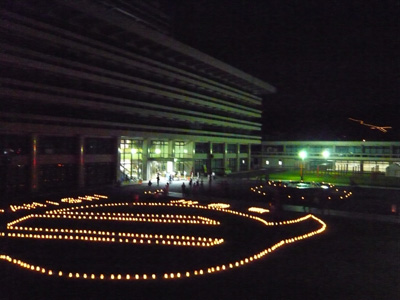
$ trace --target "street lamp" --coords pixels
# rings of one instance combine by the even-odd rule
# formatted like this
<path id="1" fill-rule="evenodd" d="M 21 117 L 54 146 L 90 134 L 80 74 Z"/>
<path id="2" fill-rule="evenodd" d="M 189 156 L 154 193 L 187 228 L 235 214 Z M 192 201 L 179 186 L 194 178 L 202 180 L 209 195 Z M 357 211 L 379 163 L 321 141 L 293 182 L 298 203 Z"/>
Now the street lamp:
<path id="1" fill-rule="evenodd" d="M 322 157 L 323 155 L 324 159 L 328 159 L 330 156 L 330 151 L 329 150 L 324 150 L 322 153 Z"/>
<path id="2" fill-rule="evenodd" d="M 322 153 L 322 155 L 325 160 L 329 160 L 328 159 L 330 156 L 330 151 L 328 150 L 324 150 Z M 326 164 L 326 168 L 325 172 L 327 172 L 328 166 L 327 162 Z"/>
<path id="3" fill-rule="evenodd" d="M 299 153 L 299 157 L 303 160 L 302 161 L 300 165 L 300 172 L 301 180 L 302 182 L 304 178 L 303 174 L 303 170 L 304 166 L 303 166 L 305 158 L 307 157 L 307 152 L 305 150 L 301 150 Z"/>

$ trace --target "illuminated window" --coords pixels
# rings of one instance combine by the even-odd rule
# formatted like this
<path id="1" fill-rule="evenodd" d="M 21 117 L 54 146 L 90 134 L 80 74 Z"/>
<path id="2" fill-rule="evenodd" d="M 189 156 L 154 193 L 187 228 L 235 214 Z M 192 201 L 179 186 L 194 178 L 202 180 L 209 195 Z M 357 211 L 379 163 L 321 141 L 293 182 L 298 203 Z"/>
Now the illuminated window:
<path id="1" fill-rule="evenodd" d="M 149 148 L 149 154 L 150 158 L 166 158 L 170 157 L 168 149 L 168 141 L 161 141 L 157 140 L 159 141 L 151 141 Z"/>
<path id="2" fill-rule="evenodd" d="M 297 154 L 300 150 L 300 146 L 294 145 L 287 145 L 286 148 L 286 152 L 289 153 L 295 153 Z"/>
<path id="3" fill-rule="evenodd" d="M 177 158 L 192 158 L 193 156 L 193 142 L 177 141 L 175 141 L 174 144 L 174 157 Z"/>
<path id="4" fill-rule="evenodd" d="M 143 140 L 123 139 L 120 146 L 121 151 L 120 154 L 120 181 L 123 182 L 135 180 L 142 178 L 142 167 L 143 145 Z"/>

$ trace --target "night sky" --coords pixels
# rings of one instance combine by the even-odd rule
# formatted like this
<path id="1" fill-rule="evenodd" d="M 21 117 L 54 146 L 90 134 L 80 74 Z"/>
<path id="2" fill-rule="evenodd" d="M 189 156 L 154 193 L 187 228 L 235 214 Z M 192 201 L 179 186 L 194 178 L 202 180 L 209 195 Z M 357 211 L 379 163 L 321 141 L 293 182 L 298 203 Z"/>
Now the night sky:
<path id="1" fill-rule="evenodd" d="M 266 138 L 272 140 L 282 139 L 329 140 L 400 140 L 400 132 L 400 1 L 357 1 L 353 0 L 333 1 L 259 0 L 178 0 L 166 1 L 169 12 L 173 17 L 173 29 L 175 38 L 195 48 L 267 82 L 275 86 L 279 92 L 265 97 L 263 122 Z M 349 117 L 363 120 L 368 124 L 393 126 L 386 134 L 348 120 Z"/>

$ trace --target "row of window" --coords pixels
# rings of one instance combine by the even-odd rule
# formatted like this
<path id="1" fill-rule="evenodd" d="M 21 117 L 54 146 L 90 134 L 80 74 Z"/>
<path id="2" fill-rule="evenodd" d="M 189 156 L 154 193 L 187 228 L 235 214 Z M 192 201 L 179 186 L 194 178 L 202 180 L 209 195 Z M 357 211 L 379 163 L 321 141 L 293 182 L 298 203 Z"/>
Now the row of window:
<path id="1" fill-rule="evenodd" d="M 211 162 L 211 171 L 218 175 L 219 174 L 226 174 L 224 173 L 228 170 L 235 171 L 237 170 L 237 159 L 235 158 L 231 158 L 227 160 L 227 164 L 224 168 L 223 159 L 213 159 Z M 195 174 L 200 173 L 200 174 L 205 173 L 205 174 L 209 173 L 210 163 L 207 159 L 199 159 L 194 161 L 194 170 Z M 242 171 L 247 170 L 247 159 L 245 159 L 240 162 L 239 166 L 239 170 Z"/>
<path id="2" fill-rule="evenodd" d="M 127 74 L 157 82 L 165 83 L 165 76 L 162 76 L 156 72 L 148 72 L 145 68 L 131 65 L 127 68 L 125 68 L 122 73 L 120 69 L 126 67 L 126 65 L 116 61 L 112 61 L 109 59 L 105 60 L 100 56 L 88 55 L 87 51 L 81 51 L 76 48 L 67 48 L 53 44 L 45 43 L 37 43 L 37 39 L 32 37 L 21 40 L 20 35 L 17 39 L 12 33 L 9 33 L 8 40 L 11 40 L 13 44 L 21 45 L 23 47 L 27 46 L 31 49 L 35 49 L 36 52 L 48 54 L 53 57 L 60 57 L 60 53 L 65 52 L 68 54 L 68 58 L 77 61 L 85 62 L 85 64 L 103 68 L 105 70 Z M 215 91 L 211 88 L 207 89 L 200 88 L 201 83 L 200 82 L 196 85 L 188 84 L 182 81 L 176 81 L 175 79 L 174 84 L 175 86 L 191 92 L 194 92 L 214 97 L 216 93 L 223 100 L 233 102 L 231 101 L 237 102 L 236 98 L 221 92 Z M 65 57 L 62 57 L 63 60 L 58 63 L 63 64 L 68 64 L 68 61 L 64 61 Z M 38 56 L 34 56 L 31 58 L 38 60 Z M 237 117 L 237 114 L 232 114 L 232 116 Z M 115 45 L 115 40 L 112 41 L 113 45 Z M 185 67 L 180 64 L 180 68 Z M 188 108 L 192 109 L 193 107 Z"/>
<path id="3" fill-rule="evenodd" d="M 79 148 L 78 139 L 74 137 L 44 136 L 38 136 L 36 143 L 37 154 L 58 154 L 58 155 L 62 154 L 73 155 L 78 154 L 80 150 Z M 26 155 L 31 153 L 32 143 L 30 136 L 12 135 L 0 135 L 0 149 L 2 155 Z M 84 143 L 85 154 L 113 154 L 115 150 L 115 140 L 111 138 L 85 138 Z"/>
<path id="4" fill-rule="evenodd" d="M 65 188 L 72 188 L 77 186 L 77 165 L 73 164 L 48 164 L 44 165 L 40 165 L 38 169 L 38 182 L 39 190 L 46 191 L 53 191 Z M 28 190 L 30 182 L 30 168 L 24 164 L 19 166 L 9 166 L 11 167 L 0 166 L 0 178 L 1 180 L 0 191 L 4 193 L 17 192 L 24 192 Z M 112 184 L 114 180 L 116 172 L 114 163 L 89 163 L 84 166 L 85 186 L 94 186 Z M 195 174 L 199 173 L 202 174 L 210 172 L 209 160 L 195 160 L 194 165 L 194 170 Z M 224 170 L 223 159 L 216 159 L 211 161 L 211 170 L 217 174 L 223 174 Z M 236 170 L 237 166 L 237 159 L 228 159 L 228 163 L 225 169 Z M 240 161 L 239 170 L 246 170 L 247 159 Z M 175 169 L 190 172 L 190 168 L 185 168 L 183 161 L 181 168 L 178 163 Z"/>
<path id="5" fill-rule="evenodd" d="M 195 152 L 198 153 L 210 153 L 210 144 L 208 143 L 196 143 L 195 148 Z M 212 153 L 225 153 L 225 150 L 224 143 L 212 143 L 212 148 L 211 146 Z M 238 148 L 238 144 L 227 144 L 227 153 L 237 153 Z M 249 145 L 247 145 L 241 144 L 240 146 L 239 144 L 239 149 L 240 153 L 248 153 L 249 147 Z"/>
<path id="6" fill-rule="evenodd" d="M 288 145 L 285 147 L 285 151 L 283 145 L 275 146 L 263 145 L 263 151 L 267 153 L 281 153 L 285 152 L 291 154 L 296 154 L 305 148 L 306 148 L 308 153 L 312 154 L 319 154 L 327 150 L 333 153 L 339 154 L 363 154 L 361 153 L 370 154 L 391 154 L 391 146 L 336 146 L 334 152 L 332 146 L 317 146 L 305 147 L 300 145 Z M 396 146 L 392 146 L 392 154 L 400 154 L 400 147 Z"/>
<path id="7" fill-rule="evenodd" d="M 77 165 L 73 164 L 47 164 L 45 165 L 40 165 L 38 169 L 38 186 L 40 191 L 54 191 L 63 188 L 72 188 L 77 186 Z M 17 193 L 16 194 L 28 191 L 30 183 L 30 168 L 25 165 L 17 165 L 15 166 L 0 166 L 0 195 Z M 116 172 L 114 163 L 89 163 L 84 166 L 85 178 L 85 186 L 94 186 L 112 184 L 114 180 Z"/>
<path id="8" fill-rule="evenodd" d="M 37 154 L 43 155 L 50 154 L 59 154 L 74 155 L 80 152 L 78 139 L 74 137 L 44 136 L 39 136 L 36 144 L 37 150 Z M 0 149 L 3 155 L 26 155 L 31 153 L 32 143 L 30 136 L 6 135 L 0 136 Z M 84 139 L 84 154 L 114 154 L 116 146 L 115 139 L 111 138 L 88 138 Z M 166 141 L 150 141 L 149 150 L 150 158 L 153 154 L 155 157 L 169 157 L 169 143 Z M 142 154 L 143 145 L 143 141 L 139 140 L 131 140 L 125 139 L 121 141 L 120 149 L 122 153 L 127 152 L 134 154 Z M 173 151 L 175 157 L 180 158 L 191 157 L 187 155 L 193 152 L 193 142 L 178 141 L 174 143 Z M 195 153 L 210 153 L 210 143 L 195 143 Z M 212 153 L 225 153 L 225 148 L 224 143 L 212 143 Z M 237 153 L 238 149 L 238 144 L 227 144 L 227 153 Z M 250 145 L 239 145 L 239 149 L 240 153 L 247 153 Z"/>

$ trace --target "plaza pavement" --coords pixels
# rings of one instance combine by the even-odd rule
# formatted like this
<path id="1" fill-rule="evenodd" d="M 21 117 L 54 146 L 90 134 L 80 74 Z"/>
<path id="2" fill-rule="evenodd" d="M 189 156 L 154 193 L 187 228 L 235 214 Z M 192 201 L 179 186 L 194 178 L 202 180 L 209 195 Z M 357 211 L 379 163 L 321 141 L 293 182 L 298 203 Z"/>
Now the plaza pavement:
<path id="1" fill-rule="evenodd" d="M 183 198 L 192 200 L 196 200 L 204 202 L 243 202 L 254 205 L 262 205 L 263 203 L 258 200 L 254 200 L 249 192 L 250 187 L 257 185 L 259 182 L 245 179 L 233 179 L 225 177 L 217 178 L 210 183 L 206 179 L 203 183 L 203 189 L 199 187 L 196 193 L 193 192 L 193 187 L 189 187 L 189 180 L 178 180 L 169 182 L 169 191 L 168 196 L 172 198 Z M 283 210 L 288 211 L 302 213 L 311 213 L 315 215 L 358 219 L 362 220 L 379 221 L 400 224 L 400 218 L 399 214 L 390 214 L 368 213 L 358 211 L 342 209 L 322 209 L 314 207 L 305 207 L 301 205 L 297 205 L 283 204 Z M 127 185 L 121 187 L 118 193 L 131 199 L 133 194 L 137 194 L 141 197 L 144 197 L 144 192 L 160 190 L 166 186 L 167 181 L 160 181 L 159 185 L 154 183 L 149 187 L 147 183 Z M 235 187 L 234 193 L 227 193 L 224 189 L 224 184 L 230 188 Z M 375 189 L 375 187 L 365 186 L 361 187 L 357 187 L 358 190 L 363 189 L 368 191 L 368 189 Z M 187 193 L 182 194 L 182 184 L 185 183 Z M 400 209 L 400 198 L 395 203 L 398 209 Z M 394 189 L 390 189 L 400 194 L 400 189 Z M 381 190 L 384 188 L 380 187 L 376 190 Z"/>
<path id="2" fill-rule="evenodd" d="M 398 272 L 400 265 L 398 257 L 398 225 L 386 221 L 394 219 L 398 220 L 398 216 L 381 216 L 378 220 L 386 222 L 375 222 L 376 216 L 370 213 L 368 218 L 353 211 L 323 211 L 310 207 L 310 212 L 314 214 L 324 214 L 328 224 L 328 233 L 321 236 L 313 238 L 297 247 L 290 247 L 279 250 L 274 255 L 240 270 L 215 276 L 171 282 L 145 283 L 117 283 L 113 282 L 97 283 L 51 279 L 40 279 L 25 271 L 16 269 L 11 265 L 3 264 L 0 273 L 0 290 L 2 299 L 224 299 L 398 299 L 400 283 Z M 253 200 L 247 189 L 256 183 L 252 181 L 224 178 L 218 178 L 210 184 L 204 182 L 204 190 L 187 198 L 204 202 L 231 202 L 262 206 L 262 202 Z M 166 182 L 160 182 L 160 185 L 135 184 L 118 187 L 105 187 L 101 189 L 87 189 L 73 192 L 78 195 L 101 193 L 109 195 L 112 200 L 133 201 L 136 194 L 143 200 L 144 192 L 164 187 Z M 170 197 L 182 198 L 181 181 L 175 181 L 170 184 Z M 285 205 L 284 210 L 304 213 L 303 207 Z M 47 194 L 40 197 L 56 200 L 59 194 Z M 229 184 L 230 192 L 220 188 L 226 180 Z M 169 200 L 159 198 L 160 202 Z"/>

